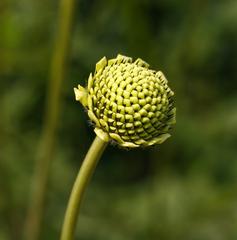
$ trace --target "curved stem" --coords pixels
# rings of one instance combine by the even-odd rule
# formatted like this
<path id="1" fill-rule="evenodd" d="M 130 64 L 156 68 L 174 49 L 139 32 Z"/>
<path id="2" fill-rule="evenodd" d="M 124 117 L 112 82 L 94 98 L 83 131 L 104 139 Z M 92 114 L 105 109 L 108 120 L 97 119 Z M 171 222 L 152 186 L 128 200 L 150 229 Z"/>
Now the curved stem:
<path id="1" fill-rule="evenodd" d="M 95 169 L 97 164 L 108 143 L 102 140 L 97 136 L 96 137 L 89 150 L 83 162 L 76 179 L 71 193 L 66 212 L 63 225 L 61 237 L 61 240 L 72 240 L 74 237 L 75 228 L 76 228 L 77 219 L 81 203 L 83 195 L 90 179 Z"/>

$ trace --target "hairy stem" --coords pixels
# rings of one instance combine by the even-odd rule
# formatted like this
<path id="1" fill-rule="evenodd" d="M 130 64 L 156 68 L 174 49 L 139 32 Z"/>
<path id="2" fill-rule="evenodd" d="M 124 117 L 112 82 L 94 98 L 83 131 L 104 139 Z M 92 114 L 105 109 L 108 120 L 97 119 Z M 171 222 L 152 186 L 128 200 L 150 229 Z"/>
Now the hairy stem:
<path id="1" fill-rule="evenodd" d="M 91 146 L 84 160 L 80 169 L 77 177 L 74 184 L 68 204 L 64 220 L 61 237 L 61 240 L 72 240 L 74 237 L 77 220 L 82 199 L 84 193 L 90 179 L 95 169 L 97 164 L 108 143 L 102 140 L 97 136 Z"/>
<path id="2" fill-rule="evenodd" d="M 24 239 L 31 240 L 38 240 L 40 237 L 41 222 L 42 222 L 45 199 L 50 166 L 54 155 L 54 147 L 56 140 L 56 134 L 59 118 L 62 83 L 65 76 L 66 66 L 66 61 L 68 53 L 68 49 L 71 33 L 73 13 L 75 6 L 75 0 L 61 0 L 59 8 L 58 27 L 55 38 L 55 46 L 52 58 L 50 73 L 48 90 L 45 108 L 45 114 L 44 123 L 38 146 L 38 154 L 36 154 L 36 163 L 35 172 L 33 177 L 32 192 L 25 225 L 24 234 Z"/>

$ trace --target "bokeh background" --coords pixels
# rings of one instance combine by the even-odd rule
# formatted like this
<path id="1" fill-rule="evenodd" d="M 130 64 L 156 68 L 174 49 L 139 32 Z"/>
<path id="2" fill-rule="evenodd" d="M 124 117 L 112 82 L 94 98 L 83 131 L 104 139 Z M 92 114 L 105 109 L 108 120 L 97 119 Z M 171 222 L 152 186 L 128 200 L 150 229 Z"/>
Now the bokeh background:
<path id="1" fill-rule="evenodd" d="M 75 9 L 65 76 L 60 94 L 60 112 L 57 123 L 56 142 L 51 163 L 40 239 L 58 239 L 69 194 L 81 162 L 95 135 L 83 108 L 74 98 L 73 87 L 80 83 L 84 85 L 90 73 L 94 71 L 95 63 L 104 56 L 112 59 L 119 53 L 135 58 L 139 57 L 150 63 L 152 68 L 163 71 L 168 79 L 170 87 L 176 92 L 177 123 L 171 138 L 161 145 L 146 149 L 126 150 L 111 146 L 105 152 L 85 196 L 77 229 L 77 238 L 84 240 L 174 240 L 237 240 L 237 27 L 237 1 L 231 0 L 219 1 L 139 0 L 78 0 L 75 4 Z M 21 239 L 30 196 L 40 136 L 44 127 L 45 109 L 50 76 L 50 67 L 58 26 L 59 1 L 11 0 L 1 0 L 0 5 L 0 207 L 0 240 Z"/>

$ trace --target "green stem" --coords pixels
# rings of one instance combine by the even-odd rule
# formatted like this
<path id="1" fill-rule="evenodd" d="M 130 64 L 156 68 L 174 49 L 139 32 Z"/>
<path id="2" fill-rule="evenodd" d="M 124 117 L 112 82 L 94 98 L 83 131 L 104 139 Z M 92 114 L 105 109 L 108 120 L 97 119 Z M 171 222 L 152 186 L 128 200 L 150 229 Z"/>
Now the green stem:
<path id="1" fill-rule="evenodd" d="M 61 240 L 72 240 L 74 237 L 75 230 L 79 211 L 83 195 L 90 179 L 95 169 L 97 164 L 108 143 L 102 140 L 97 136 L 96 137 L 89 150 L 83 162 L 76 179 L 71 193 L 66 212 L 63 225 L 61 237 Z"/>
<path id="2" fill-rule="evenodd" d="M 27 214 L 24 232 L 24 239 L 31 240 L 36 240 L 40 239 L 41 225 L 43 215 L 48 182 L 51 163 L 54 155 L 54 148 L 56 140 L 56 135 L 59 119 L 61 104 L 60 106 L 63 81 L 66 71 L 66 62 L 69 50 L 69 43 L 70 43 L 73 14 L 75 7 L 75 0 L 60 0 L 58 23 L 58 28 L 56 32 L 54 48 L 51 64 L 46 103 L 45 108 L 45 112 L 44 123 L 39 142 L 38 150 L 36 156 L 35 170 L 32 182 L 32 192 Z"/>

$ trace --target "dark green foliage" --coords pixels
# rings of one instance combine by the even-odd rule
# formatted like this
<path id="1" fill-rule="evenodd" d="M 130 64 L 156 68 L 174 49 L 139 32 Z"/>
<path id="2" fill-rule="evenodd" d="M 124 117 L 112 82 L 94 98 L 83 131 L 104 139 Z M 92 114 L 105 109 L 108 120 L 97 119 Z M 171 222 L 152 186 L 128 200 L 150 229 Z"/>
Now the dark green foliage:
<path id="1" fill-rule="evenodd" d="M 78 227 L 78 239 L 89 240 L 154 240 L 158 239 L 223 240 L 235 240 L 237 236 L 236 222 L 237 182 L 237 70 L 237 2 L 229 0 L 223 1 L 186 1 L 170 0 L 166 1 L 146 0 L 81 0 L 77 5 L 67 76 L 64 82 L 61 111 L 56 149 L 52 167 L 41 239 L 58 239 L 65 209 L 71 187 L 82 160 L 94 136 L 94 132 L 87 122 L 87 116 L 80 104 L 74 100 L 73 87 L 79 83 L 83 85 L 98 60 L 103 56 L 114 57 L 119 53 L 135 58 L 140 57 L 151 64 L 151 68 L 163 70 L 176 95 L 177 115 L 177 123 L 171 138 L 163 144 L 155 147 L 127 151 L 110 146 L 104 155 L 86 195 Z M 0 7 L 0 189 L 0 240 L 19 239 L 21 235 L 28 201 L 36 150 L 42 126 L 49 67 L 53 44 L 57 15 L 58 1 L 39 1 L 29 0 L 17 1 L 1 0 Z"/>

